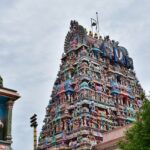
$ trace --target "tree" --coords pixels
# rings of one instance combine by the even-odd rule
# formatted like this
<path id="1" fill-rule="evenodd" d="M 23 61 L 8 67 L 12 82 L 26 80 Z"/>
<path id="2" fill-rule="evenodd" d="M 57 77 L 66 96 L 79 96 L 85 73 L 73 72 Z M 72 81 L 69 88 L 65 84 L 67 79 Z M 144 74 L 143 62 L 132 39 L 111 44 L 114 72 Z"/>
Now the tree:
<path id="1" fill-rule="evenodd" d="M 126 133 L 124 140 L 119 143 L 119 145 L 120 149 L 125 150 L 150 150 L 150 102 L 146 97 L 142 95 L 144 99 L 143 104 L 140 110 L 137 114 L 137 120 L 134 124 L 132 128 L 129 129 Z"/>

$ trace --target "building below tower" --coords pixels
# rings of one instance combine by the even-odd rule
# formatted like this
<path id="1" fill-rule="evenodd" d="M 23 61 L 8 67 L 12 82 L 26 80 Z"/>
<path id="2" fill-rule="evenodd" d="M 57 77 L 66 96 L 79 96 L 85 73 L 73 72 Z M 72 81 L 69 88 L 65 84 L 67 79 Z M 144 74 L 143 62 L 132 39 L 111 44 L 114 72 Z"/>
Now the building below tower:
<path id="1" fill-rule="evenodd" d="M 119 141 L 124 139 L 124 135 L 127 130 L 132 127 L 132 124 L 129 124 L 121 127 L 119 127 L 115 129 L 104 133 L 103 136 L 103 141 L 99 144 L 94 147 L 94 150 L 119 150 L 118 148 L 119 144 L 118 146 Z"/>
<path id="2" fill-rule="evenodd" d="M 111 40 L 109 36 L 103 37 L 99 36 L 91 32 L 88 34 L 85 28 L 75 21 L 71 21 L 70 26 L 70 30 L 66 37 L 64 47 L 64 52 L 62 56 L 60 68 L 54 85 L 49 103 L 46 109 L 46 113 L 42 130 L 40 134 L 38 148 L 40 150 L 48 150 L 54 148 L 65 150 L 66 149 L 77 150 L 90 149 L 98 144 L 103 143 L 104 137 L 108 133 L 115 130 L 128 125 L 135 121 L 136 113 L 141 105 L 140 94 L 143 91 L 134 71 L 133 62 L 132 58 L 130 57 L 126 48 L 119 46 L 119 42 Z"/>
<path id="3" fill-rule="evenodd" d="M 1 76 L 0 77 L 0 150 L 9 150 L 11 149 L 12 139 L 11 131 L 12 125 L 12 114 L 14 102 L 19 98 L 20 98 L 20 96 L 17 91 L 10 89 L 4 87 L 3 84 L 3 80 Z"/>

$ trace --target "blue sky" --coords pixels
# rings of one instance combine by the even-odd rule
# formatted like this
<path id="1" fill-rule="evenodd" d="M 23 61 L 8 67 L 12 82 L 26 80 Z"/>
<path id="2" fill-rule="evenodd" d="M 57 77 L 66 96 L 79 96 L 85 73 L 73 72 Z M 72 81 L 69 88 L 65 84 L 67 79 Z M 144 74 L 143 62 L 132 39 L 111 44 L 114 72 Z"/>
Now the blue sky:
<path id="1" fill-rule="evenodd" d="M 63 52 L 63 47 L 65 36 L 69 28 L 70 19 L 76 20 L 90 31 L 90 18 L 95 16 L 95 12 L 99 11 L 100 32 L 102 36 L 110 35 L 111 38 L 120 42 L 120 44 L 128 49 L 130 55 L 133 59 L 137 76 L 143 87 L 147 92 L 150 90 L 150 69 L 149 65 L 150 53 L 149 49 L 150 29 L 150 1 L 146 0 L 102 0 L 85 0 L 26 0 L 1 0 L 0 3 L 0 74 L 4 79 L 4 86 L 18 90 L 22 97 L 15 103 L 13 114 L 13 145 L 14 150 L 28 150 L 32 149 L 32 130 L 30 127 L 30 121 L 29 119 L 33 113 L 38 113 L 38 134 L 40 131 L 45 113 L 45 108 L 48 103 L 52 88 L 54 82 L 59 68 L 61 56 Z"/>

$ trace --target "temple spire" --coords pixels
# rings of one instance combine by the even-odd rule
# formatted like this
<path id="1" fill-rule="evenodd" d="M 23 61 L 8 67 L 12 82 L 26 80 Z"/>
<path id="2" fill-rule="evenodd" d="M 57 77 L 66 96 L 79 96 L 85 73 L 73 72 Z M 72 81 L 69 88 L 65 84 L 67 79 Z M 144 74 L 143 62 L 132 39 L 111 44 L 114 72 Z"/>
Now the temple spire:
<path id="1" fill-rule="evenodd" d="M 85 149 L 90 150 L 95 145 L 104 139 L 105 134 L 103 134 L 120 127 L 125 126 L 135 121 L 136 112 L 139 108 L 136 101 L 140 101 L 139 96 L 142 91 L 140 84 L 138 84 L 134 71 L 132 58 L 129 57 L 127 49 L 119 45 L 119 43 L 112 40 L 110 36 L 106 36 L 104 39 L 95 33 L 90 32 L 88 36 L 85 28 L 76 21 L 72 20 L 70 24 L 70 28 L 65 39 L 64 50 L 64 54 L 62 58 L 59 72 L 56 78 L 49 103 L 46 109 L 46 113 L 43 126 L 40 135 L 38 147 L 39 150 L 52 149 L 57 147 L 59 149 L 65 149 L 78 150 Z M 97 24 L 99 19 L 95 20 Z"/>

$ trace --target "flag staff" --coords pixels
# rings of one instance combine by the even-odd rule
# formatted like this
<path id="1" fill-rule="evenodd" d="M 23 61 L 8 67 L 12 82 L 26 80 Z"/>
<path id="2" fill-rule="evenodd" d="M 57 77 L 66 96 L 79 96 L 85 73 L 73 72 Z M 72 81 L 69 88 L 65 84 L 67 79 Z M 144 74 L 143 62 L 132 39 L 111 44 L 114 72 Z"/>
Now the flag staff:
<path id="1" fill-rule="evenodd" d="M 96 28 L 96 32 L 98 36 L 99 34 L 99 25 L 98 12 L 96 12 L 96 19 L 91 18 L 91 28 L 93 33 L 93 26 L 97 27 Z"/>
<path id="2" fill-rule="evenodd" d="M 91 23 L 92 33 L 93 31 L 93 26 L 96 26 L 96 33 L 97 31 L 97 21 L 95 19 L 91 18 Z"/>
<path id="3" fill-rule="evenodd" d="M 93 24 L 92 19 L 91 17 L 91 29 L 93 34 L 93 27 L 92 22 Z"/>

